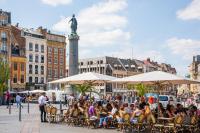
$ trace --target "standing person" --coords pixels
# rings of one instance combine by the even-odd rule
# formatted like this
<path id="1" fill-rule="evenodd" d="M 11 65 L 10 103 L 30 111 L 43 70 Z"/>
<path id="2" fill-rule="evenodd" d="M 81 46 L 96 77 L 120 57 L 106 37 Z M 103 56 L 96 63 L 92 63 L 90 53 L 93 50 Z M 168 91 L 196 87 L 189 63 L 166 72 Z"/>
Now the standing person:
<path id="1" fill-rule="evenodd" d="M 73 105 L 75 101 L 74 94 L 71 94 L 68 98 L 68 103 L 69 105 L 67 106 L 72 106 Z"/>
<path id="2" fill-rule="evenodd" d="M 41 114 L 41 122 L 47 122 L 46 119 L 45 105 L 47 101 L 46 100 L 45 93 L 42 93 L 38 99 L 39 107 Z"/>
<path id="3" fill-rule="evenodd" d="M 16 97 L 17 109 L 20 104 L 23 109 L 23 106 L 21 104 L 21 102 L 22 98 L 18 93 Z"/>
<path id="4" fill-rule="evenodd" d="M 9 91 L 6 92 L 6 98 L 5 96 L 6 99 L 6 103 L 8 109 L 10 102 L 10 95 Z"/>

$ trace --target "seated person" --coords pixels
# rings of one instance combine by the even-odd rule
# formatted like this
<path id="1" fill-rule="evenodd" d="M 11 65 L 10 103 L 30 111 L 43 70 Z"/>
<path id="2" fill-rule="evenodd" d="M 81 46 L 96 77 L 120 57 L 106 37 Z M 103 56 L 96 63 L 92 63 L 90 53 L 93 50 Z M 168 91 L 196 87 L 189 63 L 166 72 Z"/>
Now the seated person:
<path id="1" fill-rule="evenodd" d="M 131 120 L 132 123 L 137 123 L 138 122 L 138 118 L 142 113 L 143 115 L 143 109 L 142 111 L 143 106 L 136 107 L 136 110 L 132 113 Z"/>
<path id="2" fill-rule="evenodd" d="M 124 114 L 126 113 L 124 109 L 124 106 L 122 105 L 119 110 L 116 114 L 116 116 L 118 123 L 122 123 L 123 121 Z"/>
<path id="3" fill-rule="evenodd" d="M 125 113 L 126 115 L 126 110 L 125 112 L 124 107 L 122 104 L 120 108 L 118 112 L 117 110 L 116 117 L 119 129 L 122 130 L 123 126 L 124 118 Z"/>
<path id="4" fill-rule="evenodd" d="M 102 107 L 101 109 L 100 107 L 99 114 L 99 118 L 100 116 L 99 121 L 100 119 L 99 123 L 99 127 L 102 127 L 103 125 L 106 126 L 107 124 L 107 119 L 106 119 L 108 114 L 107 111 L 108 110 L 104 107 Z"/>
<path id="5" fill-rule="evenodd" d="M 71 112 L 72 112 L 72 107 L 74 106 L 70 105 L 69 106 L 69 107 L 64 114 L 65 118 L 68 118 L 69 117 Z"/>
<path id="6" fill-rule="evenodd" d="M 70 113 L 70 117 L 77 118 L 78 118 L 78 116 L 80 112 L 80 111 L 77 104 L 75 103 Z"/>
<path id="7" fill-rule="evenodd" d="M 117 104 L 113 103 L 111 104 L 112 108 L 111 112 L 109 112 L 109 114 L 108 118 L 113 118 L 116 113 L 117 113 L 118 109 L 118 108 Z"/>
<path id="8" fill-rule="evenodd" d="M 91 120 L 96 120 L 97 118 L 96 110 L 95 109 L 97 104 L 95 103 L 94 103 L 89 107 L 88 112 L 89 116 Z"/>
<path id="9" fill-rule="evenodd" d="M 165 113 L 166 116 L 164 117 L 171 118 L 175 116 L 175 110 L 173 105 L 168 104 L 166 110 L 166 115 Z"/>
<path id="10" fill-rule="evenodd" d="M 156 115 L 155 114 L 156 119 L 158 117 L 164 117 L 165 115 L 165 110 L 162 104 L 163 103 L 159 103 L 157 108 L 155 109 Z M 158 111 L 159 111 L 159 112 L 158 113 Z"/>
<path id="11" fill-rule="evenodd" d="M 183 109 L 183 106 L 182 105 L 178 103 L 176 106 L 175 114 L 176 114 L 180 113 Z"/>

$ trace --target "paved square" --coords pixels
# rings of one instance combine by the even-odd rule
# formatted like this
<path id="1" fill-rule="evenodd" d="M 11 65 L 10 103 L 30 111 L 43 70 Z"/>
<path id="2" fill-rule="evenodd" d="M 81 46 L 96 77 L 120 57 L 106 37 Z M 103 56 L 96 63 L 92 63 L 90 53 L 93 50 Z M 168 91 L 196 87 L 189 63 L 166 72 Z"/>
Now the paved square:
<path id="1" fill-rule="evenodd" d="M 77 127 L 67 126 L 64 122 L 63 124 L 59 123 L 57 124 L 41 123 L 40 120 L 40 114 L 39 109 L 37 104 L 30 104 L 30 114 L 27 113 L 27 104 L 23 104 L 24 107 L 22 109 L 22 120 L 23 121 L 19 122 L 19 110 L 16 106 L 16 105 L 11 106 L 11 114 L 9 114 L 9 110 L 5 107 L 7 106 L 0 106 L 0 132 L 3 133 L 82 133 L 80 132 L 89 133 L 116 133 L 119 132 L 113 129 L 90 129 L 81 127 Z"/>

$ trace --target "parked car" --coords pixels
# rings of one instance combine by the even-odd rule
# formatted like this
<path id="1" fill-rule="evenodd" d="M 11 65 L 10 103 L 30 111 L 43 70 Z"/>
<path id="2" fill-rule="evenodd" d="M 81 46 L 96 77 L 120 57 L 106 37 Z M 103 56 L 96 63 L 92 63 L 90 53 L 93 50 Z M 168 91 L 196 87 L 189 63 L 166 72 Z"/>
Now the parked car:
<path id="1" fill-rule="evenodd" d="M 159 102 L 162 103 L 163 107 L 166 108 L 167 107 L 167 103 L 168 104 L 176 106 L 177 102 L 177 100 L 175 96 L 171 95 L 159 95 Z"/>

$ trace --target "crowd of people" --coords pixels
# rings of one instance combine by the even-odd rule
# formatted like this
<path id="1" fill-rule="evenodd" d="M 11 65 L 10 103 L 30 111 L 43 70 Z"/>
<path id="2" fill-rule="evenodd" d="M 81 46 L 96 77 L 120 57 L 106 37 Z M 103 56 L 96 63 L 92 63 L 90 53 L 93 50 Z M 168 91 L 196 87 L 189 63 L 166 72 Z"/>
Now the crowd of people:
<path id="1" fill-rule="evenodd" d="M 130 123 L 134 124 L 138 122 L 140 118 L 141 114 L 143 116 L 142 121 L 145 122 L 151 122 L 155 121 L 159 117 L 172 118 L 178 115 L 183 115 L 184 120 L 183 120 L 185 124 L 189 124 L 191 117 L 195 115 L 200 117 L 200 115 L 198 111 L 196 106 L 192 105 L 188 108 L 184 108 L 181 104 L 177 104 L 176 106 L 169 104 L 168 104 L 166 109 L 165 109 L 160 102 L 157 107 L 155 109 L 151 109 L 149 101 L 147 101 L 144 97 L 140 97 L 140 99 L 138 99 L 133 103 L 130 104 L 122 102 L 121 96 L 112 97 L 106 97 L 101 100 L 88 99 L 88 97 L 86 96 L 82 96 L 78 99 L 75 99 L 72 94 L 70 97 L 68 108 L 64 115 L 66 119 L 75 118 L 84 118 L 90 120 L 91 120 L 95 123 L 94 125 L 99 128 L 111 126 L 110 123 L 111 122 L 115 120 L 118 126 L 122 123 L 123 123 L 127 114 L 130 116 Z"/>

